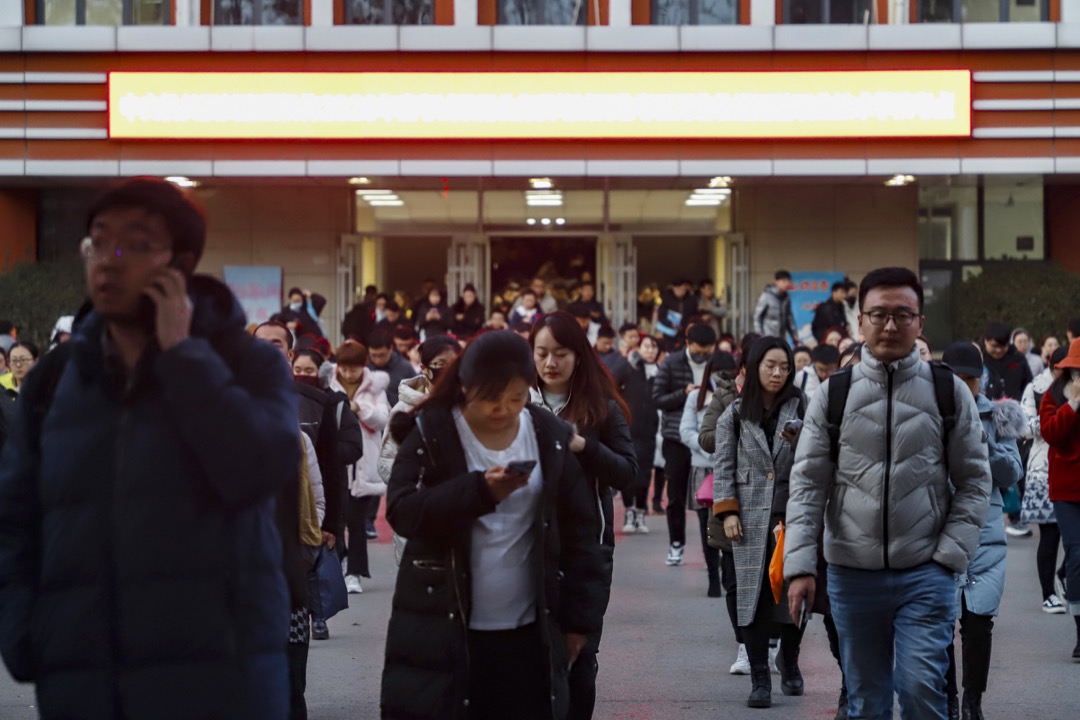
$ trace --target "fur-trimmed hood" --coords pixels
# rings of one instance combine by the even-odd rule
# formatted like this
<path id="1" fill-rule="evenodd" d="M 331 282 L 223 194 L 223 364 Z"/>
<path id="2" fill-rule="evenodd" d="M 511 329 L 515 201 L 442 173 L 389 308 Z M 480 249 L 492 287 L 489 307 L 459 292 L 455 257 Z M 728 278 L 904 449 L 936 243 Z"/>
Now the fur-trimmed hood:
<path id="1" fill-rule="evenodd" d="M 978 395 L 978 408 L 980 413 L 984 418 L 989 411 L 995 435 L 999 439 L 1018 439 L 1024 436 L 1027 426 L 1027 418 L 1019 403 L 1010 399 L 991 401 L 983 395 Z"/>

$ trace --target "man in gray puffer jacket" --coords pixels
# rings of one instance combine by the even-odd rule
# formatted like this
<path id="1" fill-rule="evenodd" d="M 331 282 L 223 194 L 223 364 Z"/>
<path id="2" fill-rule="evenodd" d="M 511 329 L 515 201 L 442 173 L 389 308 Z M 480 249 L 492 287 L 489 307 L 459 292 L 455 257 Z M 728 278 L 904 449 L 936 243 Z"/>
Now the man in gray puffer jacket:
<path id="1" fill-rule="evenodd" d="M 759 297 L 753 317 L 754 331 L 760 335 L 776 337 L 783 339 L 790 337 L 792 348 L 799 344 L 798 328 L 794 318 L 791 298 L 789 293 L 793 286 L 792 278 L 789 272 L 780 269 L 774 276 L 774 283 L 768 285 Z"/>
<path id="2" fill-rule="evenodd" d="M 841 642 L 841 655 L 848 688 L 850 718 L 891 718 L 894 684 L 900 696 L 901 718 L 946 720 L 945 675 L 953 629 L 956 589 L 955 574 L 964 572 L 979 542 L 980 528 L 988 512 L 991 483 L 986 440 L 972 393 L 953 377 L 955 423 L 943 447 L 943 424 L 930 365 L 920 360 L 914 341 L 923 328 L 921 284 L 911 270 L 884 267 L 867 275 L 860 288 L 861 324 L 866 341 L 861 364 L 854 367 L 834 464 L 828 423 L 829 379 L 809 407 L 795 457 L 787 515 L 784 575 L 790 580 L 789 602 L 794 618 L 805 603 L 813 606 L 818 550 L 824 524 L 824 554 L 828 564 L 828 594 Z"/>

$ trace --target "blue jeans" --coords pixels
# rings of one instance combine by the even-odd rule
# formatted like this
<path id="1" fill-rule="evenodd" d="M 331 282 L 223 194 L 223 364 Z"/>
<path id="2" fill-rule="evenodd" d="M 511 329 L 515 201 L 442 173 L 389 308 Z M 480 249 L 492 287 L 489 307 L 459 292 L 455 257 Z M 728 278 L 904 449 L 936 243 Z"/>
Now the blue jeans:
<path id="1" fill-rule="evenodd" d="M 947 720 L 946 674 L 955 618 L 956 581 L 954 573 L 933 562 L 905 570 L 864 571 L 830 565 L 828 569 L 828 591 L 833 617 L 838 630 L 842 665 L 849 693 L 849 717 L 853 720 L 885 720 L 893 717 L 894 688 L 899 697 L 901 718 L 915 720 Z"/>

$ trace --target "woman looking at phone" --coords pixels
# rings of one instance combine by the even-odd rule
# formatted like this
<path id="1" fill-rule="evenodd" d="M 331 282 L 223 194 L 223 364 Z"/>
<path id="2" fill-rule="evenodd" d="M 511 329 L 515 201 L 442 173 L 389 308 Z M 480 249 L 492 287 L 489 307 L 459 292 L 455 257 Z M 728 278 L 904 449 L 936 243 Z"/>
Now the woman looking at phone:
<path id="1" fill-rule="evenodd" d="M 799 618 L 791 619 L 784 592 L 779 603 L 775 602 L 767 570 L 776 544 L 775 534 L 785 517 L 795 445 L 804 412 L 804 398 L 793 382 L 794 357 L 785 342 L 778 338 L 766 337 L 757 340 L 749 350 L 743 393 L 724 413 L 717 424 L 714 475 L 714 514 L 723 517 L 725 534 L 732 542 L 737 578 L 738 619 L 751 667 L 752 691 L 747 703 L 749 707 L 771 707 L 771 681 L 768 652 L 769 637 L 780 635 L 782 693 L 786 695 L 803 695 L 803 680 L 797 663 L 803 634 Z"/>
<path id="2" fill-rule="evenodd" d="M 597 355 L 577 321 L 567 312 L 555 312 L 539 319 L 531 332 L 531 341 L 536 368 L 534 400 L 574 426 L 576 432 L 569 447 L 589 478 L 594 508 L 600 508 L 600 527 L 597 539 L 606 554 L 605 587 L 609 593 L 613 567 L 614 537 L 614 511 L 611 489 L 623 490 L 633 487 L 637 476 L 638 462 L 628 423 L 629 412 L 610 374 Z M 597 655 L 601 636 L 598 632 L 593 635 L 570 671 L 570 720 L 587 720 L 592 717 L 596 697 Z M 608 598 L 605 594 L 603 605 L 606 610 Z"/>
<path id="3" fill-rule="evenodd" d="M 413 416 L 414 424 L 400 448 L 389 481 L 387 515 L 392 528 L 407 540 L 399 570 L 388 632 L 381 700 L 382 718 L 483 719 L 549 720 L 565 717 L 568 704 L 567 670 L 602 623 L 607 594 L 595 501 L 581 469 L 566 451 L 575 437 L 573 429 L 550 413 L 528 405 L 535 369 L 528 343 L 509 331 L 481 334 L 449 367 Z"/>

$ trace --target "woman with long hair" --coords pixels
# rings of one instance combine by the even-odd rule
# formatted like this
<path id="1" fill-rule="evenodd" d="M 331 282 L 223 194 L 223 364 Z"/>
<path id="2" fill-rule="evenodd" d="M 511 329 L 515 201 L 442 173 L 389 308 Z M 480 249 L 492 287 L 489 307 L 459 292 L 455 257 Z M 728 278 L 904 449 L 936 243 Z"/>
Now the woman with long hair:
<path id="1" fill-rule="evenodd" d="M 610 373 L 600 360 L 577 321 L 567 312 L 556 312 L 541 317 L 532 329 L 531 342 L 536 370 L 534 400 L 574 426 L 576 432 L 569 447 L 589 478 L 595 504 L 600 510 L 600 532 L 598 538 L 606 554 L 605 582 L 610 591 L 614 542 L 614 514 L 612 491 L 632 487 L 637 477 L 637 458 L 628 423 L 629 412 Z M 600 641 L 600 632 L 593 635 L 570 671 L 570 720 L 591 718 L 595 703 L 597 666 L 596 656 Z"/>
<path id="2" fill-rule="evenodd" d="M 1080 339 L 1074 339 L 1070 345 L 1067 356 L 1055 366 L 1063 372 L 1051 385 L 1043 397 L 1040 409 L 1040 431 L 1048 446 L 1048 472 L 1049 492 L 1065 552 L 1067 577 L 1065 602 L 1076 624 L 1077 642 L 1072 654 L 1073 661 L 1080 661 L 1080 414 Z"/>
<path id="3" fill-rule="evenodd" d="M 737 576 L 738 621 L 749 658 L 752 684 L 748 707 L 771 707 L 771 681 L 768 650 L 770 637 L 781 636 L 781 689 L 785 695 L 802 695 L 803 683 L 798 664 L 802 630 L 789 615 L 785 593 L 778 603 L 774 597 L 767 568 L 776 545 L 776 533 L 785 519 L 795 442 L 804 412 L 804 398 L 793 382 L 794 357 L 786 343 L 775 337 L 764 337 L 755 342 L 748 353 L 743 393 L 722 415 L 717 425 L 714 477 L 714 513 L 723 518 L 725 535 L 732 540 Z"/>
<path id="4" fill-rule="evenodd" d="M 388 488 L 388 519 L 394 530 L 408 540 L 399 571 L 388 630 L 381 700 L 381 716 L 389 720 L 412 718 L 490 720 L 564 718 L 568 705 L 567 668 L 576 660 L 589 635 L 600 631 L 607 596 L 595 500 L 580 466 L 567 451 L 577 435 L 571 427 L 548 412 L 528 404 L 536 372 L 529 343 L 507 331 L 482 333 L 445 371 L 411 419 L 413 425 L 399 451 Z"/>

